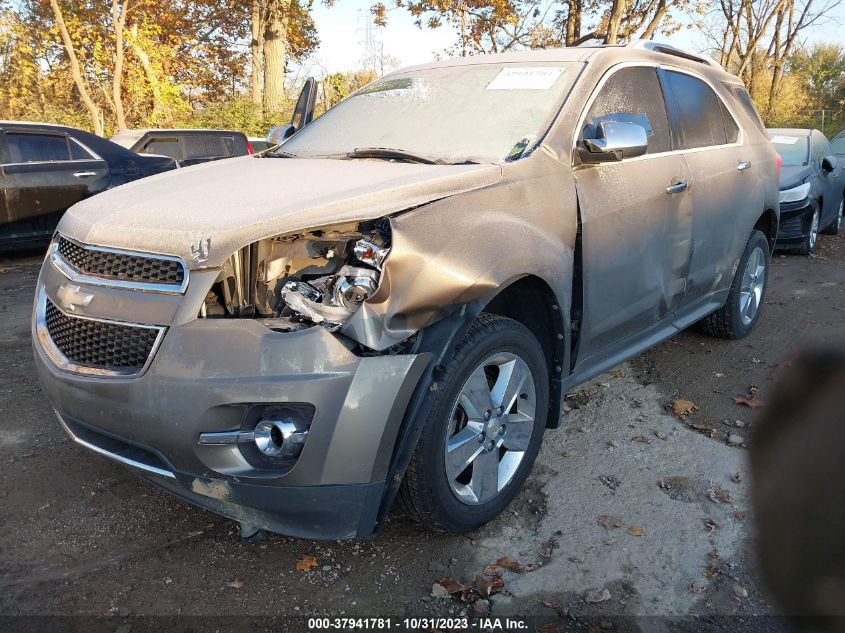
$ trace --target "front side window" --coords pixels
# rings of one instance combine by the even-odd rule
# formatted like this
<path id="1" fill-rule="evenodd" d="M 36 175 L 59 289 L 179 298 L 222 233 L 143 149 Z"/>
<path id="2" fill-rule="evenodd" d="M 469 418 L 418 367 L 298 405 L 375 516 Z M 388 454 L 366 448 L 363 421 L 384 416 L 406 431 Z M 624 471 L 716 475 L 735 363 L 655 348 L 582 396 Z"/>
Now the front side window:
<path id="1" fill-rule="evenodd" d="M 20 133 L 8 133 L 6 137 L 11 163 L 43 162 L 50 161 L 66 161 L 70 159 L 70 154 L 67 140 L 64 136 L 40 134 Z"/>
<path id="2" fill-rule="evenodd" d="M 775 149 L 780 156 L 784 167 L 801 166 L 805 166 L 809 164 L 809 136 L 779 133 L 769 135 L 772 143 Z"/>
<path id="3" fill-rule="evenodd" d="M 819 132 L 814 131 L 813 134 L 818 163 L 820 170 L 823 159 L 833 154 L 830 144 L 825 136 Z"/>
<path id="4" fill-rule="evenodd" d="M 628 67 L 614 72 L 604 84 L 592 105 L 584 122 L 581 138 L 594 138 L 596 128 L 599 123 L 607 121 L 635 123 L 646 129 L 648 140 L 647 153 L 665 152 L 671 149 L 670 129 L 665 104 L 656 71 L 653 67 Z"/>
<path id="5" fill-rule="evenodd" d="M 703 81 L 695 77 L 679 72 L 667 71 L 665 75 L 670 90 L 678 107 L 684 139 L 684 148 L 689 149 L 727 144 L 727 135 L 720 100 L 711 88 Z"/>
<path id="6" fill-rule="evenodd" d="M 360 90 L 305 127 L 283 145 L 283 152 L 297 156 L 342 158 L 355 149 L 390 148 L 445 162 L 495 162 L 517 159 L 529 152 L 543 137 L 561 107 L 565 97 L 583 66 L 574 62 L 484 63 L 433 68 L 390 75 Z"/>
<path id="7" fill-rule="evenodd" d="M 835 138 L 831 142 L 831 147 L 832 151 L 836 154 L 845 154 L 845 134 L 841 134 Z"/>

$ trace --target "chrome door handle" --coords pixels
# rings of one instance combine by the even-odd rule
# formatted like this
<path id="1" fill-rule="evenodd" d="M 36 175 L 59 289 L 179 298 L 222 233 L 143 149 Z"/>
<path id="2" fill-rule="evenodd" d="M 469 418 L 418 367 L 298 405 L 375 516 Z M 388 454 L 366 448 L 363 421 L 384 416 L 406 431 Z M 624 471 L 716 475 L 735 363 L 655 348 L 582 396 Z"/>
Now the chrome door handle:
<path id="1" fill-rule="evenodd" d="M 670 195 L 680 193 L 684 191 L 688 188 L 689 184 L 687 180 L 682 180 L 677 183 L 671 185 L 666 188 L 666 193 Z"/>
<path id="2" fill-rule="evenodd" d="M 737 166 L 737 170 L 742 171 L 749 169 L 751 166 L 751 162 L 746 160 L 742 160 L 738 162 Z"/>
<path id="3" fill-rule="evenodd" d="M 73 173 L 73 176 L 77 178 L 85 178 L 92 177 L 97 175 L 96 172 L 92 171 L 79 171 L 81 172 L 77 172 Z"/>

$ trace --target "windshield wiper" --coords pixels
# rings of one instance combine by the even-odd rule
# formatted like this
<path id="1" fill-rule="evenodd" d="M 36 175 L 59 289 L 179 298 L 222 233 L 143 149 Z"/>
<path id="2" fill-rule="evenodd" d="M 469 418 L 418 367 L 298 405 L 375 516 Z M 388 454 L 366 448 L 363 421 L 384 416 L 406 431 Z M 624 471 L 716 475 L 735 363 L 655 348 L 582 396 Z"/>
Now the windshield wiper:
<path id="1" fill-rule="evenodd" d="M 264 155 L 268 157 L 279 158 L 299 158 L 298 155 L 283 151 L 281 149 L 277 149 L 277 150 L 269 152 Z"/>
<path id="2" fill-rule="evenodd" d="M 349 158 L 379 158 L 403 160 L 410 162 L 433 165 L 438 164 L 447 164 L 444 160 L 417 154 L 402 149 L 375 147 L 366 147 L 364 148 L 356 148 L 345 155 Z"/>

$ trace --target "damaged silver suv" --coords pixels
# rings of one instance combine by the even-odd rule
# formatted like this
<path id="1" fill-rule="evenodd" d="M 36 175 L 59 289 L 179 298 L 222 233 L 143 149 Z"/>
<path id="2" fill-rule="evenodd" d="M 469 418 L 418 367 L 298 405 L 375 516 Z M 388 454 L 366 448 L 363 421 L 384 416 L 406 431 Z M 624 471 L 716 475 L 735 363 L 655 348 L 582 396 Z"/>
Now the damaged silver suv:
<path id="1" fill-rule="evenodd" d="M 566 391 L 694 323 L 713 335 L 736 339 L 750 333 L 760 315 L 778 222 L 778 160 L 738 79 L 703 59 L 657 44 L 540 51 L 452 60 L 398 71 L 364 88 L 266 153 L 171 172 L 121 187 L 76 205 L 63 217 L 40 274 L 33 320 L 35 358 L 45 393 L 71 438 L 189 501 L 249 525 L 295 536 L 333 538 L 372 535 L 398 496 L 415 519 L 438 530 L 462 533 L 490 521 L 512 501 L 529 474 L 546 429 L 559 426 Z"/>

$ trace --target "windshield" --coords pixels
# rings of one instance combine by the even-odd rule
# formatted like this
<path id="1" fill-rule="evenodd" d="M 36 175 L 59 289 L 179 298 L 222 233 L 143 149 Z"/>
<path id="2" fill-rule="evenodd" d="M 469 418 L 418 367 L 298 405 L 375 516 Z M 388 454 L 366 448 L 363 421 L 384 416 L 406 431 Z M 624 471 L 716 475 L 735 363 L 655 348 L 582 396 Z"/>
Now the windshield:
<path id="1" fill-rule="evenodd" d="M 284 144 L 283 152 L 299 156 L 343 156 L 360 148 L 389 148 L 436 159 L 443 162 L 494 162 L 517 159 L 536 145 L 552 122 L 582 65 L 571 62 L 524 64 L 482 64 L 431 69 L 390 75 L 358 91 L 306 127 Z"/>
<path id="2" fill-rule="evenodd" d="M 806 166 L 809 162 L 809 136 L 800 136 L 776 134 L 771 136 L 771 140 L 776 150 L 781 157 L 783 166 Z"/>

